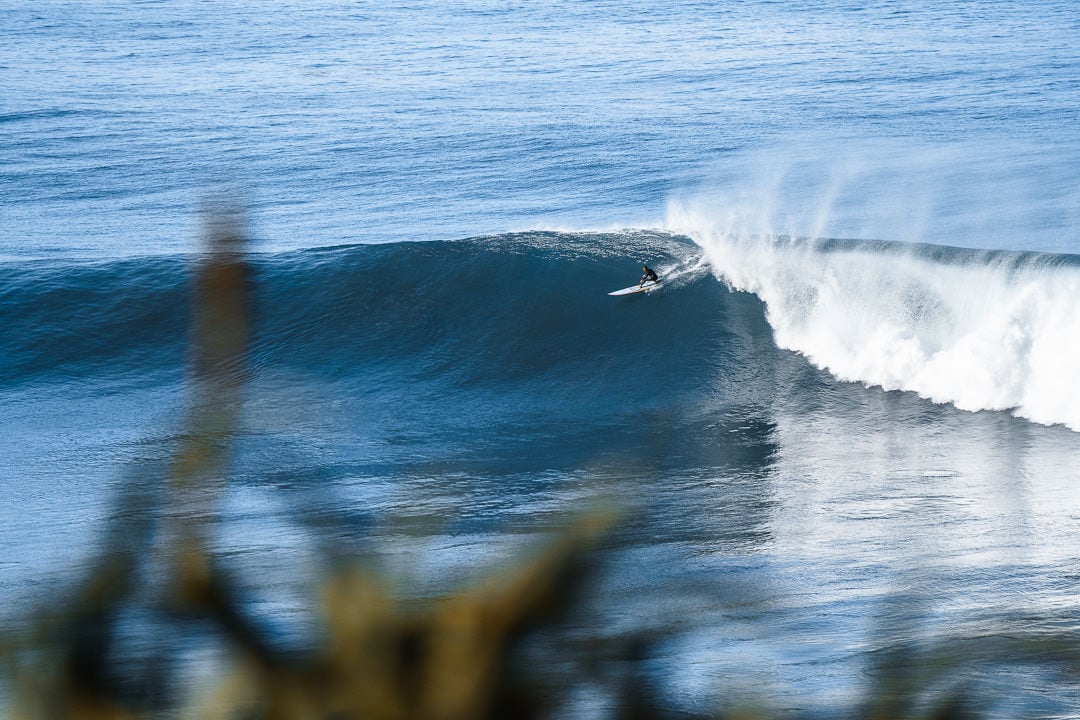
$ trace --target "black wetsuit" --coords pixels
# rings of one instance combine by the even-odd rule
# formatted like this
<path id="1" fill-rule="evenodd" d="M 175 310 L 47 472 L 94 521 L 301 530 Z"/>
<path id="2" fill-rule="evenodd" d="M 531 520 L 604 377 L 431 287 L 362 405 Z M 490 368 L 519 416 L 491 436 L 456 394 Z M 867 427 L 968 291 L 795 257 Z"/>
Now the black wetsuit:
<path id="1" fill-rule="evenodd" d="M 644 273 L 640 282 L 639 286 L 644 284 L 648 279 L 654 282 L 658 282 L 658 277 L 656 273 L 651 269 L 646 266 L 644 268 Z"/>

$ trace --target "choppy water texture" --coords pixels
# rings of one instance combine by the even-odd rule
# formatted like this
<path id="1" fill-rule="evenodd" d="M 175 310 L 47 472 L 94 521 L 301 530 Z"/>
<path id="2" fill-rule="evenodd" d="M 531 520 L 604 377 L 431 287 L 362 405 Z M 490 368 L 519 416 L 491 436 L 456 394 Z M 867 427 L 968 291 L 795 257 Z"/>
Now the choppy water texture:
<path id="1" fill-rule="evenodd" d="M 765 231 L 1012 248 L 1072 250 L 1080 215 L 1077 13 L 1070 3 L 891 4 L 823 3 L 404 3 L 248 3 L 213 10 L 199 3 L 5 3 L 0 15 L 5 93 L 0 100 L 0 190 L 4 199 L 3 254 L 127 254 L 188 249 L 192 234 L 190 211 L 209 182 L 228 181 L 249 188 L 261 239 L 272 249 L 373 241 L 458 238 L 508 230 L 638 225 L 662 220 L 666 199 L 708 185 L 715 204 L 750 194 L 749 204 L 784 210 Z M 807 227 L 831 209 L 839 216 L 822 227 Z"/>
<path id="2" fill-rule="evenodd" d="M 632 509 L 594 601 L 609 630 L 667 620 L 692 627 L 654 648 L 653 680 L 668 707 L 701 710 L 752 697 L 778 709 L 824 717 L 857 703 L 885 649 L 960 648 L 963 677 L 996 717 L 1080 715 L 1076 679 L 978 637 L 1067 636 L 1077 629 L 1080 424 L 1080 122 L 1080 12 L 1067 2 L 954 4 L 710 3 L 238 4 L 152 3 L 0 4 L 0 434 L 0 594 L 13 607 L 75 574 L 101 540 L 115 493 L 170 456 L 181 419 L 199 202 L 216 187 L 238 188 L 250 211 L 256 312 L 244 420 L 216 548 L 288 645 L 312 625 L 305 601 L 317 546 L 374 540 L 387 570 L 415 594 L 440 593 L 527 545 L 553 520 L 597 494 L 617 495 Z M 638 279 L 642 260 L 659 269 L 665 285 L 649 296 L 607 297 Z M 581 712 L 600 713 L 605 699 L 585 697 Z"/>

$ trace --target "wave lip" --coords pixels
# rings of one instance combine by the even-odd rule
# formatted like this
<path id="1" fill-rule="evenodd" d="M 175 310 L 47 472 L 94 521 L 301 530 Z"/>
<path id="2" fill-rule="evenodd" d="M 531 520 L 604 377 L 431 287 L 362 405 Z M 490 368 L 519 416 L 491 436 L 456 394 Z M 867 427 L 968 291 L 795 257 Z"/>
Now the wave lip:
<path id="1" fill-rule="evenodd" d="M 1043 425 L 1061 424 L 1080 432 L 1080 294 L 1080 261 L 1072 256 L 1014 252 L 973 251 L 947 247 L 875 242 L 814 240 L 730 232 L 697 209 L 674 205 L 669 213 L 669 229 L 689 236 L 702 248 L 717 277 L 735 289 L 755 293 L 763 301 L 779 347 L 797 352 L 840 379 L 891 390 L 910 391 L 938 403 L 950 403 L 965 411 L 1004 410 Z"/>

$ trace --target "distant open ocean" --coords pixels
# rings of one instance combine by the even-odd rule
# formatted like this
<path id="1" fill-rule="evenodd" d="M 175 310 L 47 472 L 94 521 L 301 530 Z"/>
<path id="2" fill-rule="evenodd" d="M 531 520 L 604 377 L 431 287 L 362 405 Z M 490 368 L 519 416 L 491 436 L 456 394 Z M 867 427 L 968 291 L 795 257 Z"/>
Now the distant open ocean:
<path id="1" fill-rule="evenodd" d="M 1054 636 L 1080 633 L 1080 6 L 1065 0 L 961 2 L 366 2 L 0 2 L 0 602 L 0 631 L 17 632 L 35 603 L 76 578 L 104 540 L 117 497 L 141 468 L 170 457 L 182 422 L 192 281 L 204 203 L 226 195 L 246 208 L 256 316 L 243 420 L 215 548 L 290 643 L 313 623 L 305 604 L 321 543 L 374 542 L 385 565 L 419 594 L 447 592 L 544 536 L 546 524 L 598 494 L 622 496 L 634 510 L 596 596 L 614 626 L 662 616 L 694 627 L 657 647 L 652 680 L 668 709 L 699 712 L 750 698 L 789 716 L 835 717 L 863 699 L 881 649 L 1031 633 Z M 992 648 L 970 650 L 956 676 L 997 717 L 1080 717 L 1080 680 L 1058 667 L 1010 660 Z M 648 296 L 610 297 L 606 293 L 638 282 L 643 262 L 658 270 L 664 285 Z M 581 715 L 604 716 L 609 700 L 597 690 L 577 706 Z M 308 520 L 322 514 L 347 517 L 327 539 Z M 899 597 L 919 612 L 914 624 L 892 612 Z"/>

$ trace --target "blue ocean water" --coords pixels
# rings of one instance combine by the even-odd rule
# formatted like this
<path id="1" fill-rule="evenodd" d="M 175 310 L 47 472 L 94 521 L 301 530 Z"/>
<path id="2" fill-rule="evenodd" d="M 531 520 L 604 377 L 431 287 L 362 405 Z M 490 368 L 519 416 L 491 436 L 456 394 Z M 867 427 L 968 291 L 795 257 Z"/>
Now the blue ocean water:
<path id="1" fill-rule="evenodd" d="M 596 495 L 619 495 L 635 508 L 598 595 L 605 633 L 666 619 L 692 627 L 656 648 L 655 685 L 672 710 L 702 710 L 753 701 L 793 714 L 829 717 L 860 702 L 883 652 L 901 646 L 930 665 L 935 647 L 965 647 L 956 674 L 999 716 L 1080 716 L 1076 679 L 978 637 L 1069 636 L 1077 630 L 1080 421 L 1080 13 L 1071 2 L 752 3 L 376 3 L 0 2 L 0 427 L 6 440 L 0 453 L 0 593 L 9 607 L 3 627 L 18 629 L 31 602 L 77 574 L 103 541 L 117 493 L 168 459 L 183 421 L 191 291 L 205 201 L 224 192 L 246 206 L 257 316 L 244 418 L 215 547 L 286 638 L 303 637 L 320 542 L 374 542 L 389 574 L 418 594 L 445 592 L 543 537 L 547 524 Z M 606 292 L 637 282 L 643 260 L 659 270 L 666 285 L 648 297 L 610 298 Z M 606 694 L 593 687 L 577 713 L 604 715 Z"/>

